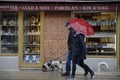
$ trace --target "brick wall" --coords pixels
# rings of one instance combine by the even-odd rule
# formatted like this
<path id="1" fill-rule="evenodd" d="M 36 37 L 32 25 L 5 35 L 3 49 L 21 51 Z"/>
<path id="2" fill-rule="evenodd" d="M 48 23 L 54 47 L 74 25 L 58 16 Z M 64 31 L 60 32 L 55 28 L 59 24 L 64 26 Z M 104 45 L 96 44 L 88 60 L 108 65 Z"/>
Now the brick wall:
<path id="1" fill-rule="evenodd" d="M 64 60 L 66 59 L 66 55 L 68 50 L 67 46 L 68 32 L 69 32 L 65 26 L 64 25 L 66 21 L 70 19 L 71 12 L 70 14 L 70 12 L 60 11 L 46 11 L 45 14 L 45 47 L 44 45 L 45 51 L 45 62 L 50 60 L 53 59 L 60 57 L 60 58 L 56 60 Z"/>

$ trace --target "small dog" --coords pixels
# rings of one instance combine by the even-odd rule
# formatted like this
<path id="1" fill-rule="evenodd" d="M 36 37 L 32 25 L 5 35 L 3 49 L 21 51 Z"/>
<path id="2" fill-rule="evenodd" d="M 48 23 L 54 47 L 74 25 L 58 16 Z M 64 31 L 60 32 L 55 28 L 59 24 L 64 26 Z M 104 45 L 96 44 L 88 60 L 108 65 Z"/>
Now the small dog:
<path id="1" fill-rule="evenodd" d="M 55 71 L 56 68 L 58 72 L 59 71 L 62 72 L 63 70 L 62 65 L 62 61 L 48 61 L 50 62 L 46 62 L 46 63 L 42 65 L 42 71 L 46 71 L 44 72 L 49 71 Z"/>

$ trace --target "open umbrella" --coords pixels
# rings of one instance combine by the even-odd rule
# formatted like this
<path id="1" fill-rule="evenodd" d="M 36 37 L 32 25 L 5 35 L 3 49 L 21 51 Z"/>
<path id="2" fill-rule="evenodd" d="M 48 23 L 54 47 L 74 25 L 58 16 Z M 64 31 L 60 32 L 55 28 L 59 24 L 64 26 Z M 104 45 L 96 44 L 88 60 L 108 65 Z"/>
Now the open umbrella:
<path id="1" fill-rule="evenodd" d="M 69 23 L 70 21 L 70 26 L 76 31 L 82 34 L 87 35 L 94 35 L 94 30 L 93 26 L 92 26 L 86 21 L 81 18 L 72 18 L 74 19 L 70 19 Z"/>

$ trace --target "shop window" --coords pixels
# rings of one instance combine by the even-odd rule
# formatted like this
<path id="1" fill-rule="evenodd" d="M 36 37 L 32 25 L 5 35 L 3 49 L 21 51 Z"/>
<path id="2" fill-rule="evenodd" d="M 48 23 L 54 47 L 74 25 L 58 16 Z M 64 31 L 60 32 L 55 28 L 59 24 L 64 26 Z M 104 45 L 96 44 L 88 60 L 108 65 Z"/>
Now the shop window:
<path id="1" fill-rule="evenodd" d="M 112 56 L 116 54 L 116 19 L 115 19 L 116 17 L 115 12 L 96 12 L 92 13 L 77 13 L 77 15 L 79 14 L 81 18 L 82 18 L 88 22 L 94 27 L 95 33 L 94 35 L 90 36 L 86 36 L 86 44 L 88 51 L 88 55 L 101 55 Z"/>
<path id="2" fill-rule="evenodd" d="M 18 12 L 16 11 L 0 11 L 0 54 L 17 54 L 18 52 Z"/>
<path id="3" fill-rule="evenodd" d="M 24 13 L 23 30 L 24 37 L 22 38 L 24 38 L 23 43 L 24 43 L 23 46 L 23 56 L 22 54 L 23 58 L 23 62 L 26 64 L 36 64 L 40 63 L 40 12 L 29 11 L 25 11 Z"/>

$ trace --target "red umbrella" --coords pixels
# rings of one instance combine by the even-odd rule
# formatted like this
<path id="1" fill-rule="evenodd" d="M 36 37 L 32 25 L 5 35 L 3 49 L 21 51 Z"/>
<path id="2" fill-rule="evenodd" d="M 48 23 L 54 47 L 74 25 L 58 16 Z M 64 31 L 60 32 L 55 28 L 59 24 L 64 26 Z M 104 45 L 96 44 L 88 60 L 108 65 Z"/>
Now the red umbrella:
<path id="1" fill-rule="evenodd" d="M 87 35 L 94 35 L 94 28 L 86 21 L 80 18 L 72 18 L 74 19 L 70 19 L 70 26 L 76 31 L 82 34 Z"/>

